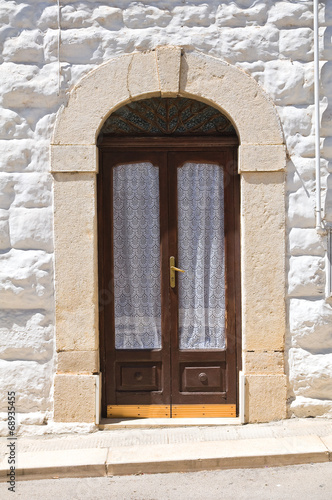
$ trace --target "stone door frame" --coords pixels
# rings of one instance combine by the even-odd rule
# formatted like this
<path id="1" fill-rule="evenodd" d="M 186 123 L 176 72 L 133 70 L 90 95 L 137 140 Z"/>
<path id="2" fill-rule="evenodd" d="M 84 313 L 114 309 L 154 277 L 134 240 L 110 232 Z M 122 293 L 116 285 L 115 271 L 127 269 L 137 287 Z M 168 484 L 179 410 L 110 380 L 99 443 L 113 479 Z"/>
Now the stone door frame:
<path id="1" fill-rule="evenodd" d="M 286 156 L 282 130 L 275 106 L 254 79 L 243 71 L 220 60 L 197 52 L 187 52 L 178 47 L 164 46 L 145 53 L 137 52 L 115 58 L 89 72 L 71 91 L 67 105 L 59 110 L 51 145 L 51 169 L 54 179 L 54 220 L 57 370 L 54 383 L 54 420 L 64 422 L 96 422 L 99 418 L 99 356 L 96 179 L 98 171 L 97 138 L 104 121 L 114 110 L 131 101 L 152 97 L 188 97 L 208 103 L 218 109 L 230 119 L 237 131 L 239 139 L 239 172 L 241 176 L 241 260 L 243 373 L 245 378 L 245 420 L 249 422 L 265 422 L 286 417 L 286 378 L 284 370 L 285 308 L 285 175 Z"/>

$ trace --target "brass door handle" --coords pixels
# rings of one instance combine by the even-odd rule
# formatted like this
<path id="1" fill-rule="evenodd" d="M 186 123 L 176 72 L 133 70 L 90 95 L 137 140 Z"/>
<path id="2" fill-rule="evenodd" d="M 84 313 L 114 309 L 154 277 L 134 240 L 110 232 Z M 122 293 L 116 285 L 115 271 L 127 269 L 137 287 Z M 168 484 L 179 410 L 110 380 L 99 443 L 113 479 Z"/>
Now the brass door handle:
<path id="1" fill-rule="evenodd" d="M 175 271 L 182 272 L 184 273 L 186 271 L 173 266 L 171 266 L 171 269 Z"/>
<path id="2" fill-rule="evenodd" d="M 170 285 L 173 289 L 174 288 L 176 284 L 175 279 L 175 271 L 184 273 L 186 271 L 175 267 L 175 257 L 173 256 L 171 257 L 170 258 Z"/>

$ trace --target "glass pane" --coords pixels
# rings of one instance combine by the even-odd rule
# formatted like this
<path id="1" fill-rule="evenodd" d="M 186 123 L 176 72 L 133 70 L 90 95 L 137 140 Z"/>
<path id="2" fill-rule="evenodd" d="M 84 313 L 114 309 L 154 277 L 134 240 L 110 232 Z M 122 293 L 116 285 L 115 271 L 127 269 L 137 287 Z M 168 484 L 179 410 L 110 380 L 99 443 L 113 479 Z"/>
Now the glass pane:
<path id="1" fill-rule="evenodd" d="M 170 98 L 155 97 L 153 98 L 131 102 L 114 111 L 105 122 L 102 129 L 102 134 L 111 134 L 117 136 L 129 135 L 160 136 L 165 134 L 170 135 L 224 135 L 236 135 L 235 130 L 228 118 L 218 110 L 204 103 L 187 98 L 180 97 Z"/>
<path id="2" fill-rule="evenodd" d="M 161 347 L 160 259 L 159 191 L 159 170 L 150 163 L 138 163 L 117 166 L 113 171 L 113 179 L 114 285 L 115 329 L 115 345 L 117 349 L 153 349 Z"/>
<path id="3" fill-rule="evenodd" d="M 224 210 L 223 171 L 220 166 L 212 164 L 187 163 L 178 170 L 178 266 L 187 272 L 177 274 L 179 289 L 179 343 L 180 349 L 225 349 L 225 279 L 224 256 Z"/>

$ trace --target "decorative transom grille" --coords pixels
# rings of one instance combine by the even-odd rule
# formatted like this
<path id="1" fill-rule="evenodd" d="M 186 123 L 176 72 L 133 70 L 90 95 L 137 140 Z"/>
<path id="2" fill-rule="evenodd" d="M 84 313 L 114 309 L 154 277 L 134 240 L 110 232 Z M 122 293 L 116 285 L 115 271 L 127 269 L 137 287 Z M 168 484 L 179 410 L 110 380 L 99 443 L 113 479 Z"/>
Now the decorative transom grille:
<path id="1" fill-rule="evenodd" d="M 235 130 L 230 121 L 220 112 L 216 109 L 204 103 L 192 99 L 179 97 L 175 98 L 163 98 L 159 97 L 149 99 L 141 100 L 129 103 L 111 114 L 105 123 L 102 129 L 102 134 L 108 134 L 116 136 L 131 136 L 135 135 L 152 136 L 172 135 L 176 136 L 195 135 L 236 135 Z"/>

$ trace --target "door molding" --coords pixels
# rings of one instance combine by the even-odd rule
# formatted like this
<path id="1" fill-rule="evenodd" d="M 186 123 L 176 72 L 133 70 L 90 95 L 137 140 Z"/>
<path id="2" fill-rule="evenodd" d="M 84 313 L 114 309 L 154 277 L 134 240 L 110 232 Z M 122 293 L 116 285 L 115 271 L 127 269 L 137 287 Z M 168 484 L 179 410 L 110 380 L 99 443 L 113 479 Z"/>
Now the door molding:
<path id="1" fill-rule="evenodd" d="M 54 420 L 66 422 L 94 422 L 96 418 L 95 387 L 99 364 L 96 175 L 98 171 L 97 138 L 104 121 L 115 110 L 128 102 L 155 96 L 169 97 L 182 96 L 205 102 L 217 108 L 229 118 L 237 131 L 240 143 L 239 152 L 239 171 L 241 175 L 241 242 L 243 371 L 246 378 L 246 421 L 263 422 L 286 417 L 286 377 L 284 373 L 285 303 L 285 227 L 284 174 L 286 159 L 282 130 L 276 109 L 272 101 L 254 79 L 243 71 L 220 60 L 197 52 L 187 52 L 178 47 L 165 46 L 145 53 L 137 52 L 115 58 L 89 72 L 71 91 L 66 105 L 59 110 L 51 145 L 51 171 L 54 177 L 54 217 L 57 367 L 54 390 Z"/>

